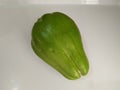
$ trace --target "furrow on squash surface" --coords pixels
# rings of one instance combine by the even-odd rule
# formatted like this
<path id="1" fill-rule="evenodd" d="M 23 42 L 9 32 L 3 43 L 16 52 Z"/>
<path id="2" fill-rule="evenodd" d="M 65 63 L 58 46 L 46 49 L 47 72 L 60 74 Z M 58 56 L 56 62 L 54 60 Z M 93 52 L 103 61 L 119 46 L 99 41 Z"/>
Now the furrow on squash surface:
<path id="1" fill-rule="evenodd" d="M 74 61 L 74 65 L 75 63 L 77 67 L 80 71 L 82 75 L 88 74 L 86 73 L 89 72 L 85 69 L 88 68 L 88 67 L 84 65 L 87 61 L 87 57 L 86 59 L 85 56 L 86 58 L 85 53 L 80 53 L 84 51 L 83 48 L 81 38 L 77 27 L 73 21 L 70 22 L 65 22 L 65 21 L 61 23 L 59 23 L 59 19 L 56 19 L 57 24 L 56 22 L 55 25 L 56 23 L 56 27 L 58 22 L 58 25 L 60 25 L 60 28 L 56 28 L 56 30 L 60 31 L 64 31 L 62 34 L 64 35 L 59 35 L 66 39 L 66 35 L 68 38 L 67 40 L 71 40 L 69 42 L 67 41 L 63 43 L 61 44 L 64 45 L 62 48 L 64 47 L 64 48 L 63 50 L 65 51 L 64 49 L 65 49 L 67 49 L 66 52 L 66 54 L 73 63 Z M 69 49 L 71 49 L 70 47 L 68 50 L 67 47 L 65 47 L 65 44 L 67 42 L 72 45 L 73 45 L 74 49 L 70 51 Z M 69 23 L 69 25 L 73 25 L 76 27 L 72 28 L 68 28 L 70 27 L 65 24 L 68 24 Z M 72 55 L 72 56 L 67 53 L 72 52 L 74 53 L 74 55 Z M 79 48 L 80 46 L 81 50 Z M 79 42 L 79 46 L 78 44 Z M 74 35 L 71 35 L 72 34 Z M 64 39 L 63 40 L 64 42 Z M 76 53 L 76 56 L 75 54 Z"/>
<path id="2" fill-rule="evenodd" d="M 44 50 L 41 52 L 37 51 L 42 48 L 38 46 L 40 46 L 40 43 L 38 42 L 42 41 L 38 39 L 40 38 L 36 38 L 34 41 L 34 42 L 37 46 L 34 45 L 34 49 L 36 53 L 37 52 L 36 54 L 40 57 L 42 57 L 42 59 L 53 67 L 57 70 L 67 78 L 71 79 L 75 79 L 80 78 L 79 72 L 77 68 L 76 69 L 76 65 L 75 67 L 73 62 L 69 62 L 69 60 L 67 56 L 66 55 L 66 59 L 64 59 L 65 57 L 64 58 L 65 53 L 64 55 L 63 51 L 60 52 L 56 54 L 55 52 L 53 54 L 52 50 L 50 50 L 50 52 L 47 51 L 49 50 Z M 42 52 L 45 52 L 42 54 L 48 56 L 48 58 L 41 56 Z M 66 60 L 66 64 L 64 65 L 63 65 L 65 62 Z M 63 62 L 63 64 L 59 64 L 62 62 Z M 62 53 L 61 54 L 61 55 L 58 54 Z M 51 48 L 49 49 L 53 49 Z M 54 50 L 56 51 L 58 50 Z M 62 56 L 62 60 L 61 58 Z"/>
<path id="3" fill-rule="evenodd" d="M 69 37 L 71 37 L 71 42 L 74 42 L 72 43 L 74 47 L 73 51 L 74 50 L 73 57 L 77 59 L 74 59 L 74 61 L 75 63 L 79 69 L 82 75 L 86 75 L 89 69 L 89 65 L 87 64 L 89 62 L 87 61 L 87 56 L 85 55 L 84 48 L 83 48 L 82 40 L 80 35 L 76 35 L 80 37 L 77 37 L 75 36 L 73 37 L 72 32 L 70 32 L 68 33 Z M 77 58 L 76 57 L 74 57 L 74 54 L 76 53 L 76 55 L 75 56 L 77 56 Z M 77 34 L 79 34 L 78 32 Z M 81 48 L 79 49 L 79 48 Z M 75 29 L 74 29 L 75 30 Z M 76 37 L 76 38 L 75 37 Z M 76 38 L 77 38 L 77 39 Z M 74 49 L 75 49 L 75 50 Z"/>
<path id="4" fill-rule="evenodd" d="M 32 47 L 36 54 L 48 64 L 55 68 L 55 69 L 67 78 L 72 79 L 70 80 L 75 79 L 75 77 L 70 76 L 69 73 L 65 74 L 67 72 L 63 70 L 65 69 L 61 67 L 60 66 L 56 61 L 56 59 L 49 60 L 51 59 L 48 60 L 49 57 L 44 56 L 45 53 L 46 56 L 45 52 L 43 55 L 43 51 L 42 54 L 39 50 L 39 47 L 38 49 L 32 41 Z M 51 62 L 52 60 L 53 62 Z M 40 53 L 41 53 L 41 54 L 40 55 Z M 47 54 L 47 56 L 48 56 L 48 55 Z M 55 61 L 53 61 L 53 60 L 54 60 Z M 76 78 L 76 79 L 77 79 L 78 78 Z"/>

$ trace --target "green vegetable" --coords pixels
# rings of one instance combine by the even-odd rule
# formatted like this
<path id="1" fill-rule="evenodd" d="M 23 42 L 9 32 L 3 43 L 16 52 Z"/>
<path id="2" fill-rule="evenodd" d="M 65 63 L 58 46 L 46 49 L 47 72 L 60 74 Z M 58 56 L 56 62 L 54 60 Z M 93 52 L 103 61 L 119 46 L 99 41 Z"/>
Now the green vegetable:
<path id="1" fill-rule="evenodd" d="M 59 12 L 55 12 L 53 13 L 48 13 L 44 15 L 40 18 L 38 20 L 34 25 L 32 31 L 32 39 L 31 44 L 34 51 L 39 57 L 54 68 L 59 72 L 65 77 L 72 80 L 77 79 L 81 77 L 81 75 L 86 75 L 88 72 L 89 68 L 89 64 L 83 48 L 81 37 L 79 30 L 75 23 L 71 18 L 64 14 Z"/>

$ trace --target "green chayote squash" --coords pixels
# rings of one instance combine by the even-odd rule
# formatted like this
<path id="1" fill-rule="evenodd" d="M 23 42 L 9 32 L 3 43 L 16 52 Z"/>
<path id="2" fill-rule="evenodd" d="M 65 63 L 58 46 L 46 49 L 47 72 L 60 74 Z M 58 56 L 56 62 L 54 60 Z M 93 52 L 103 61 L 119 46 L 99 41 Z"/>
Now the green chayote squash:
<path id="1" fill-rule="evenodd" d="M 48 64 L 50 65 L 59 72 L 65 77 L 72 80 L 77 79 L 81 77 L 81 75 L 85 75 L 88 73 L 89 67 L 88 59 L 87 58 L 85 52 L 83 48 L 81 37 L 79 30 L 75 23 L 71 18 L 64 14 L 59 12 L 55 12 L 53 13 L 49 13 L 45 14 L 40 18 L 37 21 L 34 25 L 32 31 L 32 38 L 31 42 L 32 48 L 37 55 Z"/>

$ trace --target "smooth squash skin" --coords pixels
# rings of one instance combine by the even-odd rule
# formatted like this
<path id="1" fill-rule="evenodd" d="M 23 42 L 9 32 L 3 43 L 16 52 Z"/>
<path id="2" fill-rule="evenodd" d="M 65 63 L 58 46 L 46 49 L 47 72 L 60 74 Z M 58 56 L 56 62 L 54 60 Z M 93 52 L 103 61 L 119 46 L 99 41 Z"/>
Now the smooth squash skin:
<path id="1" fill-rule="evenodd" d="M 72 80 L 77 79 L 81 77 L 81 75 L 85 75 L 88 73 L 89 67 L 88 59 L 87 59 L 83 46 L 80 33 L 78 28 L 74 21 L 71 18 L 64 14 L 59 12 L 55 12 L 53 13 L 49 13 L 45 14 L 40 18 L 37 21 L 34 25 L 32 31 L 32 38 L 31 42 L 32 48 L 37 55 L 48 64 L 50 65 L 64 76 L 67 78 Z"/>

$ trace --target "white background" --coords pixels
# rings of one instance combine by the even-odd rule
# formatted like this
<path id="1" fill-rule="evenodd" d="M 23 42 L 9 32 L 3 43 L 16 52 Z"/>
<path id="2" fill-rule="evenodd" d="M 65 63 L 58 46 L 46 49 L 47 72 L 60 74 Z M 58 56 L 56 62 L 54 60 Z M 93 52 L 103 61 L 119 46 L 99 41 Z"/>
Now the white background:
<path id="1" fill-rule="evenodd" d="M 37 5 L 30 4 L 22 5 L 17 5 L 5 3 L 0 6 L 0 90 L 120 90 L 120 34 L 120 6 L 114 5 L 77 5 L 55 5 L 57 4 L 51 5 L 45 5 L 41 4 Z M 31 48 L 31 32 L 34 22 L 42 15 L 49 12 L 53 12 L 55 11 L 59 11 L 64 13 L 68 15 L 75 21 L 79 28 L 82 35 L 84 47 L 90 63 L 90 70 L 88 75 L 77 80 L 68 80 L 61 75 L 48 65 L 41 60 L 36 56 Z"/>
<path id="2" fill-rule="evenodd" d="M 24 5 L 29 4 L 100 4 L 104 5 L 102 4 L 107 5 L 120 5 L 120 0 L 0 0 L 0 4 L 3 4 L 1 5 L 6 4 L 4 5 L 8 4 L 6 5 L 10 4 L 8 5 L 13 4 L 15 5 L 16 4 L 26 4 Z"/>

